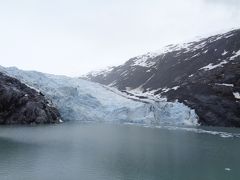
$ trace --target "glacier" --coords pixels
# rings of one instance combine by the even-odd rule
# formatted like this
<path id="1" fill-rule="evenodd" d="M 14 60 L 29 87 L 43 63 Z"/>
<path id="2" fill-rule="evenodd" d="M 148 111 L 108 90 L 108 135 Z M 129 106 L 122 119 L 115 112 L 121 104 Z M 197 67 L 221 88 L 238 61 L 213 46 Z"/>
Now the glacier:
<path id="1" fill-rule="evenodd" d="M 64 121 L 78 120 L 80 121 L 105 122 L 128 123 L 133 123 L 153 125 L 179 125 L 194 126 L 198 125 L 198 117 L 194 110 L 193 110 L 181 103 L 177 102 L 158 101 L 158 102 L 151 100 L 142 100 L 134 99 L 117 90 L 111 90 L 103 85 L 78 78 L 74 78 L 65 76 L 46 74 L 35 71 L 26 71 L 11 67 L 7 68 L 0 66 L 0 71 L 18 79 L 25 84 L 43 94 L 51 102 L 49 106 L 53 105 L 57 107 Z"/>

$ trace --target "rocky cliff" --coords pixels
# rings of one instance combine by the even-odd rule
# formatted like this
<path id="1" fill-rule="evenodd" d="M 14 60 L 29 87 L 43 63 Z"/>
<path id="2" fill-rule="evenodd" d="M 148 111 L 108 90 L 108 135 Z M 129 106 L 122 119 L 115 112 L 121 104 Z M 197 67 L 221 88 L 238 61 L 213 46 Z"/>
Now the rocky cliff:
<path id="1" fill-rule="evenodd" d="M 53 107 L 50 104 L 44 97 L 41 93 L 29 87 L 22 83 L 18 80 L 0 73 L 0 124 L 39 124 L 58 123 L 60 120 L 60 116 L 57 110 Z"/>

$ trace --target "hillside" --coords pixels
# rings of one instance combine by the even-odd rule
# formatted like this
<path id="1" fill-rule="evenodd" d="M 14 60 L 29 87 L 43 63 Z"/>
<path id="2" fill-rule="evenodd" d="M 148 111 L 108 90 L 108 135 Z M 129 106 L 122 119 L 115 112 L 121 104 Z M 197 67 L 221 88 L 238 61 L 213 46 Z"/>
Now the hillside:
<path id="1" fill-rule="evenodd" d="M 83 78 L 116 88 L 130 95 L 145 98 L 154 98 L 156 99 L 165 97 L 170 101 L 179 101 L 196 110 L 199 117 L 199 123 L 203 125 L 240 127 L 240 30 L 234 30 L 229 32 L 209 37 L 196 41 L 179 45 L 169 45 L 162 50 L 157 52 L 148 53 L 144 55 L 132 58 L 122 65 L 114 67 L 109 70 L 96 73 L 89 73 Z"/>

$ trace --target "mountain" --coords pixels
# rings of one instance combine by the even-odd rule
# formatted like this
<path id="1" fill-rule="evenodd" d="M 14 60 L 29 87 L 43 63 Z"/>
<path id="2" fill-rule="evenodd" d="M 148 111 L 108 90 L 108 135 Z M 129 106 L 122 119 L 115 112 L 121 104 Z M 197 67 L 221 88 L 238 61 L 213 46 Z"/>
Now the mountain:
<path id="1" fill-rule="evenodd" d="M 227 126 L 240 127 L 240 30 L 238 29 L 225 33 L 216 35 L 196 41 L 179 45 L 170 45 L 159 51 L 150 53 L 132 58 L 122 65 L 113 68 L 109 71 L 103 71 L 96 73 L 90 73 L 82 78 L 109 86 L 114 87 L 129 95 L 142 98 L 151 98 L 156 99 L 165 97 L 170 101 L 178 101 L 195 110 L 199 118 L 200 125 L 223 126 Z"/>
<path id="2" fill-rule="evenodd" d="M 50 105 L 49 101 L 46 100 L 42 94 L 31 88 L 23 84 L 18 80 L 14 78 L 7 76 L 0 72 L 0 124 L 38 124 L 57 123 L 60 121 L 60 117 L 59 113 L 56 108 Z"/>
<path id="3" fill-rule="evenodd" d="M 5 73 L 8 75 L 18 79 L 22 82 L 44 94 L 47 99 L 52 101 L 53 105 L 57 107 L 64 121 L 69 121 L 76 120 L 98 122 L 103 121 L 121 123 L 133 123 L 153 125 L 189 125 L 193 126 L 198 125 L 197 120 L 198 118 L 194 111 L 183 104 L 178 102 L 168 102 L 164 101 L 158 102 L 136 98 L 127 95 L 116 90 L 97 83 L 91 82 L 77 78 L 72 78 L 64 76 L 59 76 L 41 73 L 34 71 L 25 71 L 14 68 L 5 68 L 0 66 L 0 71 Z"/>

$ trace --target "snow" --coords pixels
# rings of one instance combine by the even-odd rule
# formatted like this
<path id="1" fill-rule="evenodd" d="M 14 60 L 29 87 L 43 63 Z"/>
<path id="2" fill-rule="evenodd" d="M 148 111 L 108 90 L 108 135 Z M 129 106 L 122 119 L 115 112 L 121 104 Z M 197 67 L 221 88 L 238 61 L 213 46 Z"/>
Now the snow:
<path id="1" fill-rule="evenodd" d="M 154 73 L 153 75 L 146 80 L 140 87 L 140 88 L 147 84 L 155 75 Z"/>
<path id="2" fill-rule="evenodd" d="M 81 77 L 86 77 L 86 78 L 90 76 L 94 76 L 93 77 L 104 75 L 102 76 L 107 76 L 107 74 L 111 72 L 115 67 L 114 67 L 110 66 L 112 67 L 107 67 L 103 69 L 101 69 L 94 71 L 88 73 L 87 75 Z"/>
<path id="3" fill-rule="evenodd" d="M 224 60 L 218 64 L 214 65 L 213 64 L 213 63 L 208 64 L 208 65 L 201 68 L 198 70 L 207 70 L 205 71 L 210 70 L 217 68 L 218 67 L 223 67 L 221 66 L 228 63 L 228 62 Z"/>
<path id="4" fill-rule="evenodd" d="M 40 93 L 40 90 L 32 86 L 27 84 L 26 82 L 25 85 L 39 93 Z"/>
<path id="5" fill-rule="evenodd" d="M 162 101 L 160 102 L 165 101 L 166 101 L 166 98 L 161 97 L 160 94 L 155 95 L 155 91 L 156 92 L 160 90 L 162 90 L 161 88 L 152 90 L 148 89 L 146 90 L 148 91 L 143 92 L 143 88 L 141 86 L 139 87 L 134 89 L 128 88 L 130 87 L 126 88 L 126 92 L 132 94 L 134 98 L 135 98 L 142 101 L 149 102 L 150 102 L 150 103 L 154 101 L 157 102 Z M 144 97 L 146 98 L 145 100 L 138 98 L 140 97 Z"/>
<path id="6" fill-rule="evenodd" d="M 159 55 L 168 53 L 169 52 L 178 51 L 182 49 L 183 48 L 187 47 L 188 45 L 188 43 L 184 43 L 182 44 L 171 44 L 164 47 L 156 51 L 154 51 L 154 53 Z M 178 53 L 177 55 L 179 55 Z"/>
<path id="7" fill-rule="evenodd" d="M 230 59 L 230 60 L 234 60 L 236 57 L 240 56 L 240 51 L 239 49 L 236 53 L 235 51 L 235 55 L 233 55 Z"/>
<path id="8" fill-rule="evenodd" d="M 64 76 L 49 75 L 34 71 L 24 71 L 14 68 L 4 68 L 0 67 L 0 71 L 2 71 L 13 77 L 17 78 L 22 82 L 27 84 L 41 91 L 49 101 L 53 103 L 59 110 L 63 120 L 96 121 L 105 121 L 125 123 L 125 122 L 142 124 L 159 125 L 169 124 L 172 125 L 189 125 L 194 126 L 198 124 L 197 121 L 198 118 L 194 110 L 191 109 L 181 103 L 175 102 L 167 102 L 165 101 L 157 102 L 150 100 L 141 100 L 138 98 L 131 97 L 121 92 L 114 88 L 107 87 L 102 85 L 77 78 L 72 78 Z"/>
<path id="9" fill-rule="evenodd" d="M 117 84 L 117 81 L 115 80 L 111 83 L 107 85 L 113 87 Z"/>
<path id="10" fill-rule="evenodd" d="M 171 89 L 176 90 L 180 87 L 180 86 L 176 86 Z"/>
<path id="11" fill-rule="evenodd" d="M 228 52 L 229 51 L 224 50 L 224 53 L 223 51 L 222 56 L 226 55 Z"/>
<path id="12" fill-rule="evenodd" d="M 166 87 L 162 89 L 162 92 L 166 93 L 167 92 L 171 90 L 172 89 Z"/>
<path id="13" fill-rule="evenodd" d="M 226 39 L 230 37 L 234 36 L 234 34 L 230 34 L 224 37 L 226 38 Z"/>
<path id="14" fill-rule="evenodd" d="M 151 52 L 149 52 L 146 54 L 139 56 L 135 57 L 131 66 L 135 66 L 150 67 L 154 66 L 156 63 L 152 61 L 151 60 L 156 57 L 162 55 L 164 56 L 167 53 L 176 51 L 185 50 L 184 54 L 185 53 L 190 52 L 190 51 L 194 51 L 198 49 L 204 48 L 207 44 L 207 42 L 205 41 L 202 42 L 197 44 L 194 44 L 197 42 L 191 42 L 180 44 L 171 44 L 164 47 L 159 50 Z M 192 58 L 200 55 L 200 53 L 197 54 L 192 57 Z M 179 52 L 175 55 L 179 55 L 180 52 Z M 206 49 L 205 54 L 207 51 Z"/>
<path id="15" fill-rule="evenodd" d="M 240 56 L 240 50 L 236 52 L 235 51 L 233 56 L 228 59 L 230 60 L 224 60 L 218 64 L 214 65 L 213 64 L 213 63 L 208 64 L 208 65 L 201 68 L 198 70 L 205 70 L 205 71 L 214 69 L 218 67 L 222 67 L 223 65 L 228 63 L 228 62 L 233 60 L 237 57 Z M 224 51 L 224 53 L 222 55 L 226 54 L 228 52 Z"/>
<path id="16" fill-rule="evenodd" d="M 155 57 L 159 55 L 155 53 L 150 53 L 150 52 L 144 55 L 138 56 L 134 58 L 133 63 L 131 66 L 133 67 L 136 66 L 149 67 L 153 67 L 151 66 L 155 65 L 155 63 L 148 60 L 150 60 L 150 59 Z"/>
<path id="17" fill-rule="evenodd" d="M 125 71 L 121 73 L 120 76 L 124 76 L 122 77 L 127 76 L 128 72 L 129 71 Z"/>
<path id="18" fill-rule="evenodd" d="M 180 44 L 171 44 L 162 48 L 159 50 L 147 53 L 147 54 L 139 56 L 136 57 L 132 65 L 133 66 L 151 67 L 155 65 L 155 62 L 152 62 L 151 59 L 156 57 L 162 55 L 164 56 L 166 53 L 171 52 L 177 51 L 184 50 L 184 53 L 191 52 L 201 49 L 203 50 L 207 44 L 219 40 L 223 38 L 227 38 L 232 36 L 234 35 L 230 32 L 216 35 L 209 38 L 198 38 L 194 41 Z M 200 53 L 196 53 L 192 58 L 196 57 L 200 55 Z M 227 54 L 229 52 L 224 51 L 223 55 Z M 204 54 L 208 52 L 208 50 L 206 50 L 202 52 L 204 53 Z M 175 55 L 178 56 L 180 52 L 179 52 Z M 232 58 L 239 56 L 238 54 Z M 217 49 L 214 49 L 214 51 L 217 51 Z"/>
<path id="19" fill-rule="evenodd" d="M 240 99 L 240 93 L 238 92 L 233 92 L 233 94 L 236 99 Z"/>
<path id="20" fill-rule="evenodd" d="M 234 87 L 234 85 L 232 84 L 228 84 L 224 83 L 220 84 L 221 83 L 215 83 L 216 85 L 223 86 Z"/>
<path id="21" fill-rule="evenodd" d="M 196 54 L 190 58 L 192 58 L 197 57 L 201 54 L 199 53 Z"/>
<path id="22" fill-rule="evenodd" d="M 232 32 L 222 32 L 221 30 L 220 34 L 212 36 L 212 34 L 208 34 L 209 38 L 196 38 L 191 42 L 187 42 L 179 44 L 172 44 L 165 46 L 158 50 L 154 51 L 132 58 L 133 63 L 132 61 L 131 67 L 134 67 L 139 66 L 148 68 L 152 67 L 156 65 L 156 61 L 153 61 L 153 58 L 162 55 L 162 59 L 166 54 L 167 53 L 176 51 L 180 51 L 178 52 L 177 52 L 175 57 L 182 53 L 195 52 L 193 51 L 199 50 L 204 51 L 201 53 L 205 54 L 209 51 L 204 49 L 206 49 L 208 44 L 213 42 L 224 38 L 228 38 L 234 35 Z M 101 75 L 105 77 L 106 76 L 112 71 L 114 67 L 110 67 L 105 69 L 92 72 L 91 72 L 84 76 L 85 77 L 87 78 L 92 76 L 94 77 L 99 76 Z M 205 68 L 203 69 L 207 70 L 211 70 L 215 68 L 227 63 L 225 59 L 221 64 L 215 65 L 210 64 Z M 232 60 L 240 55 L 240 49 L 235 55 L 230 58 L 230 60 Z M 185 61 L 186 61 L 195 57 L 197 57 L 201 54 L 199 52 L 190 58 L 186 58 Z M 228 53 L 225 49 L 221 56 L 227 55 L 226 54 Z M 215 52 L 218 49 L 214 49 Z M 136 69 L 130 69 L 133 71 Z M 146 71 L 150 73 L 150 70 Z"/>

